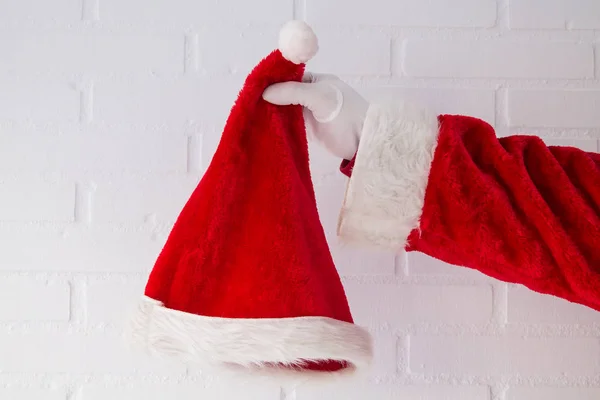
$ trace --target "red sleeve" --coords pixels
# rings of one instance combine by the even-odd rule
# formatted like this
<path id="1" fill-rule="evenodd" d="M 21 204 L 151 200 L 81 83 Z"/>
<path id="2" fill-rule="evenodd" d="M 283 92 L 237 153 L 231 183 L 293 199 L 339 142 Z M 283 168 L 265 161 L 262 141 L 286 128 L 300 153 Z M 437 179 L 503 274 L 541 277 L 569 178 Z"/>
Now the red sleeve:
<path id="1" fill-rule="evenodd" d="M 504 281 L 522 284 L 538 292 L 552 294 L 600 310 L 600 164 L 598 155 L 567 147 L 547 147 L 540 138 L 528 136 L 515 136 L 497 139 L 493 130 L 487 123 L 470 118 L 440 117 L 441 126 L 437 152 L 432 164 L 421 221 L 421 230 L 411 233 L 407 250 L 417 250 L 452 264 L 469 267 Z"/>
<path id="2" fill-rule="evenodd" d="M 407 164 L 400 169 L 424 177 L 424 192 L 417 179 L 407 183 L 400 180 L 382 146 L 372 138 L 383 133 L 373 132 L 368 150 L 359 149 L 354 161 L 349 189 L 340 218 L 340 235 L 389 248 L 402 246 L 409 251 L 419 251 L 451 264 L 471 268 L 503 281 L 522 284 L 537 292 L 550 294 L 600 310 L 600 155 L 569 147 L 546 146 L 540 138 L 533 136 L 516 136 L 497 138 L 491 125 L 477 119 L 459 116 L 439 116 L 435 143 L 426 152 L 420 152 L 421 144 L 401 150 L 394 162 Z M 399 235 L 385 222 L 387 215 L 404 233 L 407 224 L 413 228 L 408 235 Z M 368 187 L 366 177 L 376 170 L 386 177 Z M 427 168 L 410 169 L 428 154 L 432 155 Z M 364 228 L 360 228 L 353 219 L 363 216 Z M 399 135 L 412 135 L 412 128 L 408 129 Z M 376 208 L 374 212 L 368 211 L 369 204 Z M 419 216 L 412 211 L 419 207 Z"/>

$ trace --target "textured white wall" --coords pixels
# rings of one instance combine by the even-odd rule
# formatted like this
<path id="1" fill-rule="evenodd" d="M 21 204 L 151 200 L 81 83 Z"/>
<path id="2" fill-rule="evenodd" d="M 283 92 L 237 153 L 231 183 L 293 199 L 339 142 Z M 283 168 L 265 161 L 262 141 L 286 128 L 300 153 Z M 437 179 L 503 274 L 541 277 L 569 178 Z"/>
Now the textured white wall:
<path id="1" fill-rule="evenodd" d="M 329 399 L 516 400 L 600 399 L 600 314 L 414 254 L 396 256 L 342 248 L 333 234 L 345 180 L 337 170 L 339 162 L 315 146 L 311 154 L 322 216 L 357 322 L 371 327 L 377 340 L 377 358 L 370 381 L 319 388 L 304 386 L 286 393 L 272 383 L 226 381 L 174 364 L 137 357 L 125 350 L 119 338 L 124 313 L 142 292 L 146 277 L 172 223 L 213 154 L 226 115 L 249 69 L 276 46 L 278 27 L 293 16 L 311 22 L 320 38 L 322 51 L 308 67 L 313 70 L 340 74 L 373 100 L 405 95 L 444 113 L 465 113 L 493 123 L 500 134 L 537 133 L 553 144 L 571 145 L 597 152 L 600 135 L 600 69 L 596 58 L 600 27 L 600 2 L 589 0 L 252 0 L 0 0 L 0 400 L 183 400 L 202 399 L 321 400 Z"/>

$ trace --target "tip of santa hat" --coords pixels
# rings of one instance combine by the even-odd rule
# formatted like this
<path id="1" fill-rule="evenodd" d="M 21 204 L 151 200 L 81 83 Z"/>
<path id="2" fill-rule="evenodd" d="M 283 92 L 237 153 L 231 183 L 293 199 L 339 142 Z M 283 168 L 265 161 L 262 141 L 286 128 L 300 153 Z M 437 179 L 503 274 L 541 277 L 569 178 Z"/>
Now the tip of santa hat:
<path id="1" fill-rule="evenodd" d="M 293 20 L 286 23 L 282 28 L 279 35 L 279 45 L 278 47 L 284 58 L 296 64 L 300 64 L 308 62 L 318 52 L 318 40 L 312 28 L 305 22 L 298 20 Z"/>

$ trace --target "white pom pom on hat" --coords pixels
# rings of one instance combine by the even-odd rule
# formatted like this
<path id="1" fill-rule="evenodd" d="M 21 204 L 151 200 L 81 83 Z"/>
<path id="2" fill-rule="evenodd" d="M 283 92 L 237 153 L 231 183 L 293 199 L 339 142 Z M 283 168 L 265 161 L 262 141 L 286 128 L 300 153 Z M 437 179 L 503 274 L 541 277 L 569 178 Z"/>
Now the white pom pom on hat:
<path id="1" fill-rule="evenodd" d="M 296 64 L 300 64 L 305 63 L 311 59 L 318 51 L 318 41 L 316 36 L 311 27 L 303 21 L 297 20 L 291 20 L 284 25 L 281 30 L 279 36 L 279 43 L 278 47 L 284 58 Z"/>

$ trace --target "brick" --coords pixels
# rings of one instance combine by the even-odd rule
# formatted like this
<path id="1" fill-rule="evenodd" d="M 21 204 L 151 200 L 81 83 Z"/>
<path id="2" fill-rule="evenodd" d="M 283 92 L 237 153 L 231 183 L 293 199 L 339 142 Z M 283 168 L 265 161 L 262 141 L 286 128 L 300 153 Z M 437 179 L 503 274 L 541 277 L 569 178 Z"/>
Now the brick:
<path id="1" fill-rule="evenodd" d="M 344 33 L 327 29 L 318 30 L 319 43 L 320 49 L 335 49 L 335 51 L 320 51 L 310 63 L 312 69 L 340 75 L 389 75 L 390 69 L 390 39 L 385 33 L 375 32 L 353 31 L 349 33 Z M 278 35 L 277 29 L 261 30 L 243 30 L 239 29 L 217 30 L 212 29 L 208 31 L 203 31 L 198 34 L 198 53 L 200 70 L 210 73 L 240 73 L 247 74 L 259 61 L 273 50 L 275 43 L 273 39 Z M 235 50 L 224 54 L 223 48 Z M 219 41 L 214 41 L 214 35 L 219 35 Z M 337 55 L 344 54 L 343 60 Z"/>
<path id="2" fill-rule="evenodd" d="M 146 124 L 196 122 L 211 123 L 222 127 L 242 86 L 240 79 L 236 80 L 201 79 L 195 80 L 177 79 L 173 81 L 157 80 L 121 82 L 115 81 L 98 81 L 94 88 L 94 121 L 109 123 L 137 123 Z"/>
<path id="3" fill-rule="evenodd" d="M 594 0 L 510 0 L 509 7 L 509 24 L 512 29 L 596 29 L 600 28 L 600 3 Z"/>
<path id="4" fill-rule="evenodd" d="M 131 312 L 134 310 L 143 295 L 146 281 L 145 279 L 134 282 L 121 282 L 113 279 L 108 281 L 90 281 L 87 286 L 86 299 L 86 313 L 88 322 L 92 324 L 114 324 L 119 326 L 123 326 Z M 124 310 L 132 310 L 125 313 Z"/>
<path id="5" fill-rule="evenodd" d="M 184 62 L 184 35 L 159 36 L 147 35 L 84 34 L 80 33 L 72 33 L 37 35 L 17 33 L 0 39 L 0 51 L 6 58 L 0 65 L 0 69 L 16 72 L 29 72 L 48 71 L 97 73 L 134 72 L 143 71 L 175 73 L 183 72 Z"/>
<path id="6" fill-rule="evenodd" d="M 597 106 L 600 102 L 600 91 L 594 90 L 508 90 L 508 109 L 509 125 L 515 127 L 541 127 L 564 128 L 596 128 L 600 123 L 600 115 L 597 111 Z"/>
<path id="7" fill-rule="evenodd" d="M 395 254 L 388 252 L 383 252 L 347 245 L 337 236 L 336 231 L 337 221 L 344 194 L 344 186 L 335 184 L 337 185 L 315 185 L 315 193 L 321 221 L 325 231 L 333 258 L 340 274 L 345 276 L 356 275 L 394 275 L 395 267 Z"/>
<path id="8" fill-rule="evenodd" d="M 121 336 L 107 336 L 100 334 L 79 335 L 56 332 L 43 332 L 45 333 L 11 334 L 0 334 L 0 352 L 3 356 L 0 360 L 0 370 L 18 373 L 70 373 L 74 374 L 101 373 L 121 374 L 134 373 L 157 374 L 163 376 L 180 376 L 185 370 L 185 366 L 170 360 L 154 358 L 129 348 Z"/>
<path id="9" fill-rule="evenodd" d="M 416 77 L 471 78 L 530 78 L 534 79 L 555 78 L 590 78 L 594 76 L 594 58 L 592 46 L 585 44 L 537 41 L 533 42 L 523 42 L 503 39 L 472 41 L 427 40 L 409 39 L 404 42 L 404 56 L 402 68 L 406 75 Z M 556 62 L 556 60 L 568 60 L 568 62 Z"/>
<path id="10" fill-rule="evenodd" d="M 336 194 L 339 187 L 344 193 L 348 178 L 340 172 L 340 160 L 329 153 L 325 147 L 315 139 L 310 126 L 307 127 L 308 143 L 308 148 L 310 156 L 310 165 L 313 181 L 315 186 L 323 186 L 330 185 L 335 186 L 330 193 Z M 339 203 L 335 206 L 339 207 L 341 200 L 335 200 Z M 318 192 L 318 187 L 314 189 Z"/>
<path id="11" fill-rule="evenodd" d="M 328 239 L 329 246 L 336 266 L 339 272 L 343 276 L 372 275 L 380 275 L 392 276 L 395 272 L 395 258 L 393 254 L 369 250 L 356 247 L 350 247 L 339 241 L 339 238 L 330 236 Z"/>
<path id="12" fill-rule="evenodd" d="M 398 361 L 397 357 L 398 353 L 398 338 L 388 333 L 378 332 L 380 333 L 372 333 L 373 342 L 374 348 L 372 364 L 369 371 L 370 375 L 377 378 L 387 377 L 392 377 L 396 375 L 398 370 Z"/>
<path id="13" fill-rule="evenodd" d="M 492 289 L 490 285 L 470 286 L 446 285 L 445 286 L 431 285 L 362 284 L 348 281 L 345 285 L 353 314 L 360 323 L 372 326 L 378 326 L 382 324 L 388 324 L 394 327 L 418 323 L 456 323 L 486 324 L 492 317 Z"/>
<path id="14" fill-rule="evenodd" d="M 297 400 L 328 400 L 333 399 L 356 400 L 361 400 L 369 398 L 380 400 L 415 399 L 416 400 L 424 399 L 455 400 L 490 400 L 490 391 L 488 387 L 482 386 L 459 386 L 425 385 L 420 386 L 380 385 L 369 383 L 336 383 L 338 384 L 316 385 L 307 384 L 298 386 L 296 390 L 297 396 Z"/>
<path id="15" fill-rule="evenodd" d="M 315 71 L 324 71 L 328 73 L 340 75 L 359 75 L 386 76 L 390 74 L 390 66 L 391 52 L 390 39 L 385 33 L 377 32 L 360 32 L 353 31 L 349 33 L 327 30 L 319 30 L 319 45 L 322 50 L 311 60 L 310 68 Z M 345 55 L 340 58 L 340 54 Z"/>
<path id="16" fill-rule="evenodd" d="M 496 104 L 494 91 L 490 90 L 470 89 L 415 88 L 406 88 L 391 86 L 375 86 L 362 88 L 358 87 L 356 89 L 368 99 L 373 102 L 396 101 L 400 99 L 415 103 L 432 111 L 438 114 L 452 114 L 467 115 L 485 120 L 490 124 L 494 124 L 495 120 L 495 110 Z"/>
<path id="17" fill-rule="evenodd" d="M 104 271 L 133 272 L 146 271 L 151 268 L 164 243 L 164 236 L 153 239 L 150 233 L 138 232 L 134 230 L 128 231 L 117 231 L 106 228 L 97 227 L 89 230 L 82 228 L 70 228 L 63 231 L 56 231 L 48 229 L 0 230 L 0 242 L 2 246 L 0 253 L 0 270 L 9 271 Z"/>
<path id="18" fill-rule="evenodd" d="M 528 376 L 549 376 L 553 377 L 576 376 L 596 376 L 600 371 L 600 360 L 597 356 L 600 352 L 600 342 L 595 338 L 539 338 L 468 336 L 450 337 L 428 336 L 411 336 L 410 343 L 410 369 L 412 373 L 429 375 L 446 374 L 475 376 L 508 375 L 521 377 Z"/>
<path id="19" fill-rule="evenodd" d="M 436 275 L 443 276 L 458 276 L 468 278 L 486 278 L 486 276 L 478 271 L 462 266 L 451 265 L 419 252 L 410 252 L 407 254 L 409 275 L 413 276 L 432 276 Z"/>
<path id="20" fill-rule="evenodd" d="M 7 321 L 68 321 L 70 314 L 70 287 L 67 283 L 61 282 L 47 282 L 31 278 L 17 277 L 19 278 L 3 277 L 0 281 L 0 320 Z"/>
<path id="21" fill-rule="evenodd" d="M 116 129 L 109 132 L 100 132 L 93 134 L 66 134 L 62 135 L 27 133 L 17 135 L 0 133 L 0 146 L 3 155 L 0 159 L 0 171 L 62 171 L 71 173 L 89 171 L 116 172 L 120 171 L 185 172 L 187 168 L 187 138 L 183 136 L 151 133 Z"/>
<path id="22" fill-rule="evenodd" d="M 274 383 L 259 383 L 239 381 L 234 384 L 219 381 L 211 384 L 200 383 L 156 384 L 148 384 L 141 382 L 136 382 L 125 387 L 105 387 L 93 384 L 85 385 L 82 390 L 81 400 L 152 400 L 175 399 L 180 400 L 215 399 L 237 399 L 260 400 L 280 400 L 280 388 Z"/>
<path id="23" fill-rule="evenodd" d="M 0 85 L 3 89 L 0 93 L 0 121 L 5 120 L 23 122 L 35 121 L 48 122 L 75 122 L 79 120 L 80 104 L 80 93 L 67 83 L 41 79 L 15 79 L 0 75 Z"/>
<path id="24" fill-rule="evenodd" d="M 496 20 L 496 3 L 491 0 L 461 0 L 453 1 L 452 7 L 448 7 L 448 3 L 443 0 L 437 0 L 422 2 L 416 2 L 409 0 L 375 0 L 367 2 L 349 2 L 341 0 L 322 1 L 318 0 L 306 0 L 306 9 L 307 19 L 310 23 L 331 24 L 353 24 L 384 25 L 422 27 L 490 27 L 494 25 Z"/>
<path id="25" fill-rule="evenodd" d="M 9 221 L 45 221 L 68 222 L 74 221 L 75 199 L 75 185 L 72 183 L 53 183 L 38 182 L 27 180 L 21 180 L 20 182 L 0 183 L 0 216 L 0 220 Z"/>
<path id="26" fill-rule="evenodd" d="M 278 26 L 260 30 L 254 29 L 239 29 L 223 28 L 204 30 L 198 33 L 198 62 L 200 70 L 206 73 L 213 74 L 239 73 L 246 76 L 255 65 L 275 48 L 278 35 Z M 232 51 L 224 52 L 224 48 Z M 216 35 L 219 39 L 215 40 Z"/>
<path id="27" fill-rule="evenodd" d="M 24 22 L 33 23 L 47 22 L 62 23 L 70 23 L 79 21 L 81 18 L 81 0 L 57 0 L 50 2 L 42 0 L 21 0 L 17 1 L 4 1 L 0 2 L 0 24 L 6 23 L 18 24 L 20 27 Z"/>
<path id="28" fill-rule="evenodd" d="M 182 27 L 191 25 L 202 26 L 206 24 L 221 25 L 225 22 L 230 23 L 270 23 L 281 24 L 281 21 L 287 21 L 293 17 L 293 2 L 289 0 L 257 0 L 250 2 L 240 2 L 236 3 L 216 1 L 209 1 L 181 0 L 174 3 L 169 0 L 155 0 L 141 7 L 139 1 L 133 0 L 103 0 L 100 9 L 100 19 L 107 22 L 112 21 L 121 21 L 129 24 L 133 21 L 145 25 L 166 25 Z"/>
<path id="29" fill-rule="evenodd" d="M 62 389 L 45 389 L 23 388 L 0 388 L 0 398 L 8 400 L 41 400 L 39 399 L 48 400 L 66 400 L 67 396 L 66 391 Z"/>
<path id="30" fill-rule="evenodd" d="M 197 177 L 164 175 L 166 176 L 147 179 L 112 179 L 108 181 L 97 181 L 93 199 L 93 221 L 100 222 L 132 223 L 137 224 L 147 222 L 149 218 L 153 221 L 174 221 L 197 185 L 198 181 Z"/>
<path id="31" fill-rule="evenodd" d="M 599 151 L 598 140 L 594 139 L 574 138 L 542 138 L 546 145 L 550 146 L 573 147 L 578 148 L 582 150 L 587 152 L 591 152 L 595 153 Z"/>
<path id="32" fill-rule="evenodd" d="M 563 400 L 567 399 L 588 400 L 596 400 L 600 398 L 600 388 L 585 387 L 581 388 L 577 387 L 568 388 L 556 387 L 511 387 L 507 392 L 505 399 L 508 400 Z"/>
<path id="33" fill-rule="evenodd" d="M 508 290 L 508 323 L 520 323 L 533 324 L 537 323 L 564 324 L 600 324 L 600 316 L 598 312 L 578 304 L 572 303 L 562 299 L 547 295 L 542 295 L 522 287 L 511 285 Z"/>

